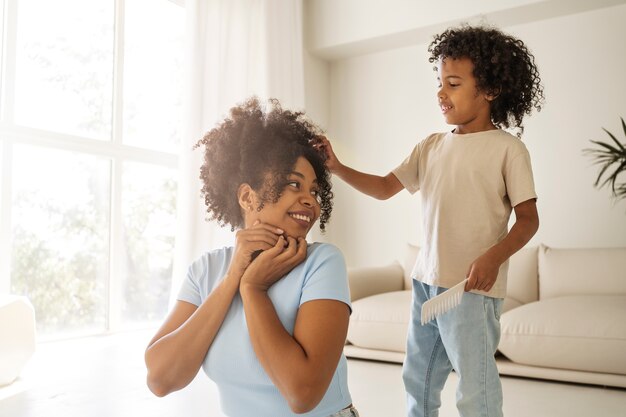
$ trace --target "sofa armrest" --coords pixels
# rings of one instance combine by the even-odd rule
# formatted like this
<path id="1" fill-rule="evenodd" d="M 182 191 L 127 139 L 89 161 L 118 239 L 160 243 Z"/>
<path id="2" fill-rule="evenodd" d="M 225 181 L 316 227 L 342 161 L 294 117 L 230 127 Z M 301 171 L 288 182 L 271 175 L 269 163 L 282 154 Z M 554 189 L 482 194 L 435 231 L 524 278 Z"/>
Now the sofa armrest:
<path id="1" fill-rule="evenodd" d="M 399 263 L 394 263 L 389 265 L 380 267 L 358 267 L 348 268 L 348 277 L 351 299 L 353 301 L 372 295 L 388 292 L 404 290 L 404 271 L 402 267 Z"/>

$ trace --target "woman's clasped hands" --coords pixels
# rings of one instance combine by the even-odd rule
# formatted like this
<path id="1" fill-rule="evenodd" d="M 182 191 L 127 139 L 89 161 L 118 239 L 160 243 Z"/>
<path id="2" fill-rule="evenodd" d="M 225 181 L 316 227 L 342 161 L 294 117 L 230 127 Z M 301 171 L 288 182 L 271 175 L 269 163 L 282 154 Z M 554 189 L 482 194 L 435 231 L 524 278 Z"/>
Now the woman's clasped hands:
<path id="1" fill-rule="evenodd" d="M 302 237 L 295 238 L 290 236 L 286 236 L 283 230 L 257 220 L 252 227 L 239 230 L 236 235 L 234 256 L 231 263 L 229 276 L 236 277 L 240 280 L 239 285 L 240 291 L 251 290 L 266 291 L 306 258 L 307 252 L 307 241 Z"/>

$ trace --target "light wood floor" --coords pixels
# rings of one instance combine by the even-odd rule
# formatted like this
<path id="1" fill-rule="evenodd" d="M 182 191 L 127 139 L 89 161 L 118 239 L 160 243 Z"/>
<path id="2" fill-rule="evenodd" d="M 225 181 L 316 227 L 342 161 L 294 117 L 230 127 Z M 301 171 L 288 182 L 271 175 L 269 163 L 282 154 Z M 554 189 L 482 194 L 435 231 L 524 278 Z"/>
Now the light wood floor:
<path id="1" fill-rule="evenodd" d="M 144 348 L 152 332 L 137 332 L 108 336 L 40 344 L 36 353 L 15 383 L 0 389 L 0 417 L 217 417 L 221 417 L 216 389 L 203 373 L 199 374 L 189 387 L 163 398 L 154 397 L 145 386 Z M 626 390 L 532 380 L 519 378 L 502 377 L 505 402 L 505 417 L 626 417 Z M 349 359 L 349 384 L 354 402 L 363 417 L 403 417 L 405 413 L 404 397 L 400 365 Z M 455 406 L 456 375 L 452 374 L 444 390 L 440 417 L 458 416 Z"/>

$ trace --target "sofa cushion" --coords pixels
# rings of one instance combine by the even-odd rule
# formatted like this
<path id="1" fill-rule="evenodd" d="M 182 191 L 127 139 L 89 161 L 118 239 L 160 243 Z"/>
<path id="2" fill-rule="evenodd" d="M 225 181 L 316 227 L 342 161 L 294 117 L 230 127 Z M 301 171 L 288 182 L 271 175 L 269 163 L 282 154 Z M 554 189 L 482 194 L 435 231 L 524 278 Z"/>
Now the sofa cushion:
<path id="1" fill-rule="evenodd" d="M 541 245 L 539 252 L 539 291 L 540 299 L 574 295 L 626 295 L 626 248 L 563 249 L 556 249 Z"/>
<path id="2" fill-rule="evenodd" d="M 504 313 L 501 318 L 502 334 L 499 346 L 500 352 L 514 362 L 527 365 L 585 371 L 626 374 L 626 320 L 626 296 L 567 296 L 533 302 Z"/>
<path id="3" fill-rule="evenodd" d="M 405 351 L 406 338 L 410 314 L 412 292 L 406 290 L 385 293 L 363 298 L 352 303 L 352 311 L 347 338 L 348 342 L 358 347 L 403 352 Z"/>
<path id="4" fill-rule="evenodd" d="M 351 300 L 354 301 L 375 294 L 402 290 L 404 287 L 404 275 L 402 267 L 397 262 L 390 265 L 378 267 L 354 267 L 348 268 L 348 277 Z"/>
<path id="5" fill-rule="evenodd" d="M 512 256 L 509 261 L 508 277 L 507 282 L 507 293 L 504 302 L 503 311 L 505 312 L 513 308 L 538 300 L 538 247 L 523 248 Z"/>
<path id="6" fill-rule="evenodd" d="M 26 297 L 14 295 L 0 294 L 0 387 L 4 385 L 12 383 L 19 375 L 23 367 L 34 353 L 36 344 L 36 331 L 35 312 L 33 306 Z"/>

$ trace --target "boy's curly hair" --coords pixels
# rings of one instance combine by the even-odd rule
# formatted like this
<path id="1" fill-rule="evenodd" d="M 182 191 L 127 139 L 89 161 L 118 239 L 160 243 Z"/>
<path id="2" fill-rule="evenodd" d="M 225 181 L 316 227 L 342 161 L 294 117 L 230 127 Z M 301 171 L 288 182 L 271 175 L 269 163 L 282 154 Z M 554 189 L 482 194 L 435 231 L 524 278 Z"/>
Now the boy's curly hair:
<path id="1" fill-rule="evenodd" d="M 306 118 L 303 112 L 294 112 L 282 109 L 277 99 L 269 99 L 269 112 L 264 110 L 256 97 L 252 97 L 243 103 L 230 109 L 230 115 L 195 144 L 194 149 L 204 146 L 204 162 L 200 171 L 200 178 L 203 183 L 202 192 L 211 220 L 216 220 L 222 226 L 230 224 L 232 230 L 243 227 L 243 216 L 238 200 L 238 189 L 241 184 L 248 183 L 260 196 L 261 202 L 257 210 L 261 210 L 266 202 L 274 203 L 279 199 L 288 182 L 287 177 L 294 167 L 298 158 L 303 156 L 311 164 L 317 177 L 319 189 L 318 201 L 321 207 L 320 228 L 323 232 L 332 212 L 332 197 L 330 175 L 325 164 L 325 154 L 313 147 L 314 140 L 321 134 L 321 130 Z"/>
<path id="2" fill-rule="evenodd" d="M 427 49 L 431 55 L 429 59 L 431 63 L 448 58 L 469 58 L 474 66 L 473 74 L 476 80 L 478 90 L 496 96 L 491 105 L 491 118 L 494 125 L 499 128 L 517 127 L 519 131 L 518 136 L 523 132 L 522 120 L 525 114 L 530 114 L 534 107 L 539 111 L 544 100 L 544 95 L 538 70 L 533 56 L 522 41 L 494 28 L 484 27 L 474 27 L 465 25 L 458 28 L 451 28 L 436 36 Z"/>

